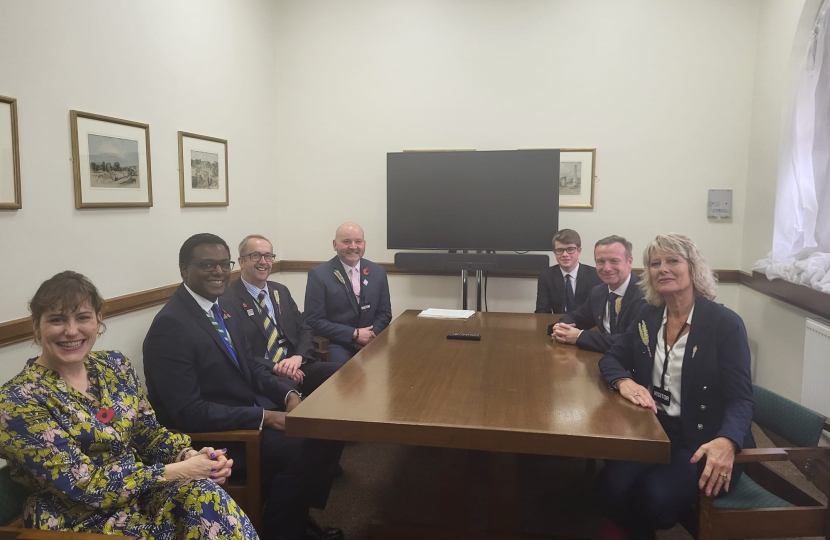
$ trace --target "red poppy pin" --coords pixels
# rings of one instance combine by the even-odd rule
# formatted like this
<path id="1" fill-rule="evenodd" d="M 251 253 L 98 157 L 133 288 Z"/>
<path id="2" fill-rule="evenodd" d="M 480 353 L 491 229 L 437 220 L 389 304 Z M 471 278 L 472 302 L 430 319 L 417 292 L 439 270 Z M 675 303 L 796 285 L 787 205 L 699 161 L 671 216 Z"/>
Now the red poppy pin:
<path id="1" fill-rule="evenodd" d="M 110 408 L 105 408 L 101 407 L 103 408 L 99 408 L 96 414 L 96 419 L 101 422 L 106 424 L 110 423 L 113 419 L 115 415 L 114 409 Z"/>
<path id="2" fill-rule="evenodd" d="M 224 310 L 223 309 L 222 314 L 223 320 L 226 320 L 231 318 L 231 316 Z"/>
<path id="3" fill-rule="evenodd" d="M 248 307 L 246 303 L 243 302 L 243 307 L 246 308 Z"/>
<path id="4" fill-rule="evenodd" d="M 364 267 L 363 272 L 364 275 L 367 276 L 369 275 L 370 271 L 368 267 Z"/>

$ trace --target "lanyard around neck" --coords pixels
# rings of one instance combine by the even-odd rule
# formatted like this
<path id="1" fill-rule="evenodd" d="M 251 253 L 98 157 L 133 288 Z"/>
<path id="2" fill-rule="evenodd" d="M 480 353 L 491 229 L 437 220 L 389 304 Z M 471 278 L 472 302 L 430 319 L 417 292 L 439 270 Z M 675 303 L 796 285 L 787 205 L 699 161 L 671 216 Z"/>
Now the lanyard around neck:
<path id="1" fill-rule="evenodd" d="M 689 323 L 684 322 L 676 337 L 673 347 L 669 348 L 667 338 L 668 319 L 663 328 L 664 346 L 664 352 L 665 354 L 660 387 L 661 389 L 665 390 L 665 379 L 669 362 L 669 354 L 673 349 L 674 345 L 676 345 Z"/>

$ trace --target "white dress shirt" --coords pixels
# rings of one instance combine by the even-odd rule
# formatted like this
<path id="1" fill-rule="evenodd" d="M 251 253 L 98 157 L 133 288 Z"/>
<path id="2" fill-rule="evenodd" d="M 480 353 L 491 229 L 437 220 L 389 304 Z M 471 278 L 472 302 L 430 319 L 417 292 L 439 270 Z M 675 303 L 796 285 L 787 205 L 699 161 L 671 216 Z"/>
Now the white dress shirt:
<path id="1" fill-rule="evenodd" d="M 351 277 L 353 271 L 357 273 L 359 283 L 360 279 L 360 261 L 354 266 L 347 266 L 341 259 L 341 263 L 342 263 L 346 272 L 346 276 L 350 284 L 352 283 Z M 359 303 L 359 294 L 354 295 L 357 297 Z"/>
<path id="2" fill-rule="evenodd" d="M 567 286 L 567 281 L 565 276 L 570 275 L 571 277 L 571 285 L 573 289 L 574 296 L 575 296 L 577 277 L 579 266 L 578 262 L 575 267 L 569 272 L 565 272 L 560 265 L 559 267 L 566 284 Z"/>
<path id="3" fill-rule="evenodd" d="M 687 339 L 690 332 L 686 332 L 669 350 L 669 364 L 666 371 L 665 388 L 671 395 L 671 401 L 668 407 L 656 402 L 657 408 L 669 416 L 679 417 L 681 413 L 681 384 L 682 368 L 686 347 Z M 661 326 L 658 332 L 658 337 L 654 353 L 654 365 L 652 371 L 652 383 L 649 390 L 655 387 L 660 387 L 665 355 L 665 347 L 664 332 L 667 322 L 667 308 L 665 308 Z M 691 328 L 694 305 L 686 321 Z M 670 340 L 676 336 L 669 336 Z"/>
<path id="4" fill-rule="evenodd" d="M 608 287 L 609 294 L 614 293 L 620 297 L 624 296 L 627 290 L 630 280 L 631 276 L 630 273 L 628 277 L 625 281 L 620 287 L 613 291 Z M 608 303 L 606 300 L 603 321 L 603 326 L 606 332 L 610 334 L 611 333 L 610 322 L 610 316 Z"/>

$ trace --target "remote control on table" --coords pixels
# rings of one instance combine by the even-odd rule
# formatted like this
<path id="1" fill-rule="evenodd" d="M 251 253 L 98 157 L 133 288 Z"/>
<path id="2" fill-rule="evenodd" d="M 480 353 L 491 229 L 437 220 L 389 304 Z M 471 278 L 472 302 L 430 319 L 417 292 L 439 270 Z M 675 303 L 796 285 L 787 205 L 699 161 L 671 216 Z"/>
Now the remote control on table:
<path id="1" fill-rule="evenodd" d="M 450 333 L 447 335 L 447 339 L 462 340 L 481 341 L 481 334 L 461 333 Z"/>

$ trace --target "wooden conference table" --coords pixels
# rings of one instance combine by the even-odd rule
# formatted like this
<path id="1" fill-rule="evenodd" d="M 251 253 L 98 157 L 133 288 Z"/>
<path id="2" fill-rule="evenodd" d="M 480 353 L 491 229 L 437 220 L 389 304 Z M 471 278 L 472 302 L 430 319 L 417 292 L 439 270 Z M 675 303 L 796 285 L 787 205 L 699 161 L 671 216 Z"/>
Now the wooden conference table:
<path id="1" fill-rule="evenodd" d="M 516 491 L 502 488 L 515 482 L 515 453 L 669 463 L 670 443 L 655 416 L 609 391 L 601 380 L 598 367 L 599 354 L 551 342 L 545 329 L 560 317 L 548 314 L 477 313 L 468 320 L 445 320 L 417 318 L 418 311 L 410 310 L 401 315 L 382 333 L 286 417 L 286 431 L 289 436 L 489 451 L 500 499 L 490 504 L 503 515 L 491 517 L 493 530 L 518 532 Z M 481 341 L 461 341 L 445 339 L 448 332 L 481 333 Z M 407 537 L 401 530 L 385 531 L 399 538 Z"/>

